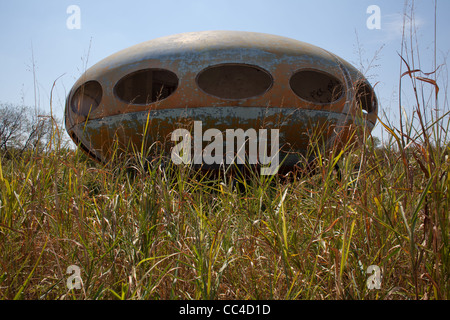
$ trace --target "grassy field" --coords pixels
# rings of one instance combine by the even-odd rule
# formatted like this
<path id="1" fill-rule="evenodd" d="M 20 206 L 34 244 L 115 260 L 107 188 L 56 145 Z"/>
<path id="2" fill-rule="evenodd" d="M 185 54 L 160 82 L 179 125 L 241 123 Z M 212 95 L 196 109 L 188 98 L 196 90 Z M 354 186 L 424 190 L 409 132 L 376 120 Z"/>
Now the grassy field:
<path id="1" fill-rule="evenodd" d="M 385 145 L 375 148 L 369 137 L 365 144 L 349 144 L 344 152 L 320 153 L 319 144 L 311 143 L 310 151 L 316 158 L 315 171 L 293 177 L 251 175 L 245 180 L 234 180 L 225 175 L 212 178 L 198 174 L 184 166 L 161 167 L 157 159 L 151 163 L 136 160 L 116 167 L 94 163 L 80 152 L 57 146 L 42 154 L 2 155 L 0 174 L 0 297 L 4 299 L 448 299 L 450 294 L 449 209 L 450 204 L 449 149 L 446 145 L 429 143 L 429 137 L 442 127 L 442 121 L 436 121 L 423 131 L 409 131 L 415 139 L 402 138 L 395 129 L 385 124 L 392 136 Z M 370 276 L 366 269 L 371 265 L 377 265 L 382 271 L 381 289 L 368 289 L 367 282 Z M 67 283 L 73 280 L 66 269 L 72 265 L 80 267 L 81 289 L 68 289 Z M 339 175 L 333 168 L 339 164 Z"/>
<path id="2" fill-rule="evenodd" d="M 138 155 L 118 164 L 101 165 L 90 160 L 80 151 L 60 146 L 57 131 L 44 152 L 28 151 L 22 154 L 0 153 L 0 299 L 450 299 L 450 177 L 448 100 L 438 102 L 437 69 L 430 73 L 423 73 L 413 64 L 419 55 L 402 44 L 403 70 L 399 76 L 412 84 L 411 113 L 407 119 L 401 109 L 399 123 L 387 123 L 385 115 L 377 125 L 383 127 L 387 137 L 381 146 L 376 146 L 370 136 L 361 143 L 347 144 L 342 152 L 336 149 L 324 154 L 318 139 L 311 138 L 309 155 L 315 159 L 315 170 L 289 177 L 249 175 L 246 179 L 232 178 L 228 175 L 204 176 L 184 166 L 160 166 L 160 157 L 149 163 Z M 374 275 L 368 272 L 369 266 L 377 266 L 381 269 L 380 288 L 369 288 L 367 282 Z M 81 288 L 68 288 L 74 281 L 72 265 L 80 269 Z M 416 47 L 412 39 L 408 47 Z M 401 101 L 403 88 L 399 88 Z"/>

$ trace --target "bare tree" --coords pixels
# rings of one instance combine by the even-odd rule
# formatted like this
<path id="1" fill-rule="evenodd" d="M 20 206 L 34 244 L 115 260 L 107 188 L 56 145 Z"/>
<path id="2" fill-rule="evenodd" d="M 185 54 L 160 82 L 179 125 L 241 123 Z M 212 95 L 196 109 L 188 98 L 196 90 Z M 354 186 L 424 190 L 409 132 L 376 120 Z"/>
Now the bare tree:
<path id="1" fill-rule="evenodd" d="M 22 120 L 23 115 L 26 113 L 26 106 L 20 106 L 20 107 L 9 104 L 0 104 L 0 149 L 7 150 L 9 146 L 16 145 L 21 140 L 21 136 L 23 133 L 24 124 Z"/>
<path id="2" fill-rule="evenodd" d="M 23 151 L 27 149 L 42 150 L 46 143 L 51 139 L 52 127 L 52 120 L 50 116 L 42 112 L 36 112 L 29 107 L 2 103 L 4 104 L 0 104 L 0 150 L 8 151 L 11 148 L 16 150 Z"/>

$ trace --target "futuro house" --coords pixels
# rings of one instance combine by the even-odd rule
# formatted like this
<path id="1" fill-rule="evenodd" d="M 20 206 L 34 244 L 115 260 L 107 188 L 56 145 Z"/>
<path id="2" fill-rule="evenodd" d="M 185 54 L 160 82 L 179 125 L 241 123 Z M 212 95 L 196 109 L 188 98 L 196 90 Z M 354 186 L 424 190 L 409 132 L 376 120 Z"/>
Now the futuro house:
<path id="1" fill-rule="evenodd" d="M 370 132 L 376 123 L 378 106 L 373 88 L 361 73 L 349 63 L 330 52 L 307 43 L 284 37 L 262 33 L 231 31 L 206 31 L 179 34 L 151 40 L 120 51 L 99 62 L 86 71 L 76 82 L 67 97 L 65 113 L 66 128 L 73 141 L 92 158 L 105 163 L 111 158 L 113 150 L 128 150 L 133 145 L 139 151 L 143 143 L 148 147 L 157 141 L 165 141 L 169 148 L 175 144 L 170 140 L 171 132 L 183 125 L 188 125 L 194 121 L 202 121 L 203 130 L 214 128 L 225 131 L 230 128 L 278 128 L 282 153 L 289 156 L 283 161 L 283 166 L 292 166 L 306 150 L 312 131 L 319 130 L 327 147 L 342 145 L 352 138 L 351 131 L 356 128 L 364 128 L 365 132 Z"/>

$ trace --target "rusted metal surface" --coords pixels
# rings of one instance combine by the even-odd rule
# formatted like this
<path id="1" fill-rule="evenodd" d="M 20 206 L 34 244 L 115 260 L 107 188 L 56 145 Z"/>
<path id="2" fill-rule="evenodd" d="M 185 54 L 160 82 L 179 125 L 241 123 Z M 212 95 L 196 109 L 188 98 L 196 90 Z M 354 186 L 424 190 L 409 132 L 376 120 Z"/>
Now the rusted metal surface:
<path id="1" fill-rule="evenodd" d="M 352 126 L 365 126 L 369 133 L 376 121 L 378 107 L 373 89 L 361 73 L 346 61 L 325 50 L 309 44 L 288 38 L 259 33 L 228 31 L 208 31 L 174 35 L 145 42 L 121 51 L 106 58 L 89 69 L 74 85 L 67 98 L 65 116 L 67 130 L 76 143 L 81 143 L 84 150 L 100 161 L 108 161 L 115 138 L 123 149 L 133 144 L 140 148 L 148 119 L 150 124 L 147 129 L 146 144 L 169 138 L 172 131 L 179 127 L 181 120 L 201 120 L 204 126 L 221 130 L 232 128 L 280 128 L 280 145 L 286 145 L 301 152 L 305 150 L 308 143 L 308 131 L 316 127 L 326 127 L 322 134 L 330 146 L 339 138 L 344 143 Z M 145 81 L 156 84 L 152 78 L 159 77 L 166 83 L 173 82 L 166 98 L 152 103 L 151 91 L 146 103 L 138 100 L 125 101 L 119 97 L 129 98 L 129 90 Z M 323 89 L 311 90 L 311 100 L 301 98 L 303 87 L 292 76 L 303 70 L 314 72 L 304 73 L 302 77 L 313 75 L 307 89 L 325 78 L 331 86 L 336 81 L 339 93 L 336 99 L 321 100 L 313 95 L 323 97 Z M 228 70 L 230 74 L 223 85 L 209 85 Z M 154 71 L 131 78 L 127 81 L 127 76 L 136 72 L 150 69 Z M 370 97 L 362 100 L 357 97 L 360 92 L 370 93 Z M 232 66 L 224 71 L 220 68 L 210 71 L 204 71 L 221 65 Z M 233 92 L 240 80 L 244 89 L 240 92 Z M 177 78 L 176 84 L 172 76 L 163 70 L 172 72 Z M 80 109 L 83 103 L 94 108 Z M 233 69 L 242 70 L 242 77 Z M 248 85 L 254 78 L 256 85 Z M 227 92 L 226 85 L 233 87 Z"/>

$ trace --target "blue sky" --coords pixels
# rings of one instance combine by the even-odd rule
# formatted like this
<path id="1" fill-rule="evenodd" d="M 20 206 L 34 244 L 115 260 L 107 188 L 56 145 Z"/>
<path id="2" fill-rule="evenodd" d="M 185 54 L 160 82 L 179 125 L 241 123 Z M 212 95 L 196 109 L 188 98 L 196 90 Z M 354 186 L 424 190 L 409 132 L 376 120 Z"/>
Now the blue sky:
<path id="1" fill-rule="evenodd" d="M 398 87 L 400 68 L 400 57 L 401 32 L 405 2 L 401 0 L 343 0 L 339 1 L 265 0 L 199 0 L 145 1 L 129 0 L 125 1 L 25 0 L 10 1 L 0 0 L 0 71 L 0 102 L 34 106 L 35 100 L 32 66 L 32 51 L 34 56 L 38 106 L 44 110 L 50 111 L 50 92 L 56 79 L 52 102 L 54 113 L 59 117 L 63 116 L 65 96 L 85 68 L 122 49 L 147 40 L 176 33 L 207 30 L 237 30 L 269 33 L 288 37 L 307 42 L 333 52 L 358 67 L 362 64 L 365 69 L 376 55 L 376 59 L 366 74 L 372 84 L 377 83 L 376 90 L 381 107 L 391 119 L 396 119 L 398 111 Z M 434 47 L 434 0 L 416 0 L 414 4 L 421 69 L 426 72 L 433 71 Z M 444 63 L 450 49 L 450 20 L 447 16 L 450 12 L 450 0 L 437 0 L 437 63 Z M 370 15 L 366 11 L 369 5 L 377 5 L 381 11 L 380 29 L 367 29 L 366 22 Z M 67 29 L 66 22 L 70 15 L 66 11 L 71 4 L 80 7 L 80 29 Z M 414 99 L 403 98 L 406 111 L 411 110 Z M 441 88 L 439 96 L 443 106 L 446 98 L 446 88 Z M 373 134 L 381 136 L 382 128 L 378 124 Z M 447 69 L 441 67 L 439 76 L 446 77 Z"/>

